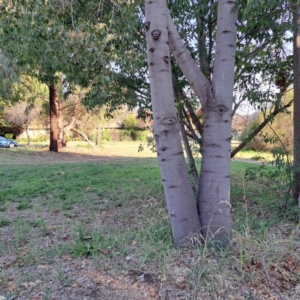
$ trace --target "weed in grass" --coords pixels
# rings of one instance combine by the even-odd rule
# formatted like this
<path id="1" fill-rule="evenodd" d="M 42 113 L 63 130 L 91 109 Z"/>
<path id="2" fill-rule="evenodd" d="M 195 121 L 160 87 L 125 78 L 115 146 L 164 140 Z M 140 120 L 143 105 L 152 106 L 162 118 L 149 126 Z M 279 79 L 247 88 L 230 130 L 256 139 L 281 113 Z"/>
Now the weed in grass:
<path id="1" fill-rule="evenodd" d="M 13 300 L 17 299 L 17 295 L 12 293 L 7 293 L 9 294 L 4 295 L 5 299 L 8 300 Z"/>
<path id="2" fill-rule="evenodd" d="M 47 289 L 45 293 L 45 300 L 50 300 L 51 294 L 54 292 L 52 290 L 48 289 Z"/>
<path id="3" fill-rule="evenodd" d="M 21 221 L 16 221 L 13 223 L 14 239 L 14 240 L 17 246 L 19 246 L 26 243 L 28 239 L 30 236 L 30 228 L 28 223 Z"/>
<path id="4" fill-rule="evenodd" d="M 140 245 L 143 250 L 143 263 L 149 260 L 154 260 L 163 261 L 164 257 L 168 255 L 170 250 L 173 248 L 172 237 L 170 230 L 169 223 L 165 220 L 160 221 L 162 222 L 157 222 L 152 225 L 145 224 L 139 228 L 138 233 L 138 239 L 141 244 Z"/>
<path id="5" fill-rule="evenodd" d="M 32 208 L 32 205 L 30 203 L 26 202 L 20 202 L 16 207 L 17 210 L 21 210 L 30 209 Z"/>
<path id="6" fill-rule="evenodd" d="M 0 218 L 0 227 L 4 227 L 10 225 L 10 221 L 4 218 Z"/>
<path id="7" fill-rule="evenodd" d="M 75 281 L 69 278 L 68 277 L 62 270 L 58 270 L 57 273 L 57 277 L 59 281 L 63 287 L 70 287 L 74 282 Z"/>
<path id="8" fill-rule="evenodd" d="M 63 212 L 63 215 L 68 218 L 72 218 L 70 219 L 78 217 L 80 214 L 78 211 L 71 211 L 67 212 Z"/>
<path id="9" fill-rule="evenodd" d="M 36 220 L 30 221 L 29 224 L 30 226 L 39 228 L 40 229 L 43 236 L 49 235 L 50 233 L 50 232 L 47 228 L 44 220 L 42 219 L 38 219 Z"/>

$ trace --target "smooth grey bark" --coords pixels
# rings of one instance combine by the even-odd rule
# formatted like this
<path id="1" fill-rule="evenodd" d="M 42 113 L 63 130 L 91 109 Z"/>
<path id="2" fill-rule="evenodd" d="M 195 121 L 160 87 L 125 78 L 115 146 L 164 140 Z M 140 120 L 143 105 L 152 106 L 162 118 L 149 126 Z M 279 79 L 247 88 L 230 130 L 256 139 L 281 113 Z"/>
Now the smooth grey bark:
<path id="1" fill-rule="evenodd" d="M 179 129 L 179 124 L 176 113 L 174 99 L 170 62 L 170 56 L 168 44 L 167 15 L 165 0 L 147 0 L 145 5 L 146 15 L 146 21 L 145 26 L 146 30 L 147 52 L 151 93 L 151 99 L 153 111 L 153 127 L 160 169 L 171 227 L 175 246 L 179 246 L 189 244 L 199 237 L 200 229 L 200 225 L 197 207 L 184 158 Z"/>
<path id="2" fill-rule="evenodd" d="M 295 0 L 294 9 L 294 13 L 293 22 L 296 29 L 294 36 L 293 51 L 293 65 L 294 71 L 293 69 L 294 77 L 294 110 L 293 114 L 294 120 L 294 185 L 295 183 L 294 190 L 294 197 L 297 202 L 298 200 L 298 206 L 300 209 L 300 9 L 299 5 Z"/>
<path id="3" fill-rule="evenodd" d="M 198 206 L 200 213 L 202 227 L 204 236 L 209 239 L 225 242 L 231 240 L 230 209 L 230 163 L 231 141 L 231 121 L 233 94 L 236 41 L 237 30 L 236 26 L 237 14 L 234 1 L 220 0 L 218 4 L 216 47 L 212 84 L 214 97 L 208 101 L 204 110 L 204 132 L 202 154 L 201 174 L 199 181 Z"/>
<path id="4" fill-rule="evenodd" d="M 194 61 L 184 45 L 175 27 L 170 15 L 168 15 L 169 45 L 178 64 L 194 92 L 200 100 L 204 116 L 204 129 L 203 138 L 201 171 L 199 183 L 198 200 L 198 207 L 200 214 L 202 233 L 206 241 L 219 241 L 225 246 L 231 238 L 230 209 L 230 153 L 231 131 L 231 121 L 234 75 L 236 43 L 236 27 L 237 13 L 235 9 L 235 1 L 219 0 L 218 8 L 216 50 L 212 84 L 209 81 L 204 75 Z"/>

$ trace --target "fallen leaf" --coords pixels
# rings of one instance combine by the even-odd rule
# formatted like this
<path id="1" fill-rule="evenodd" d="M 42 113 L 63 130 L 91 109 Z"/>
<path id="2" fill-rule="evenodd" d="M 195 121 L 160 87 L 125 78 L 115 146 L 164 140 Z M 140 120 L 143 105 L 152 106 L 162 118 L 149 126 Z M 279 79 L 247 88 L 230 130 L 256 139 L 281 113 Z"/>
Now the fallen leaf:
<path id="1" fill-rule="evenodd" d="M 38 265 L 37 268 L 40 269 L 49 269 L 49 266 L 47 265 Z"/>
<path id="2" fill-rule="evenodd" d="M 109 252 L 103 249 L 99 248 L 98 247 L 98 251 L 104 255 L 108 255 L 109 253 Z"/>
<path id="3" fill-rule="evenodd" d="M 16 287 L 16 283 L 14 282 L 9 282 L 8 285 L 7 289 L 9 292 L 13 291 Z"/>
<path id="4" fill-rule="evenodd" d="M 186 281 L 185 277 L 181 276 L 177 277 L 175 280 L 176 284 L 181 284 L 185 282 Z"/>

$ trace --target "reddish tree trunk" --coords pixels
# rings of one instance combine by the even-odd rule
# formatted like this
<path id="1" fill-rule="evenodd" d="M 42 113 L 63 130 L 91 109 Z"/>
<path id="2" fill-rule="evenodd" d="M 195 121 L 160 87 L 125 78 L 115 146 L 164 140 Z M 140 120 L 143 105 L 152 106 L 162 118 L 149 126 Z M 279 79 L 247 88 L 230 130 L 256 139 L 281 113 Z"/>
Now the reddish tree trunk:
<path id="1" fill-rule="evenodd" d="M 59 101 L 58 92 L 55 86 L 50 84 L 49 88 L 49 92 L 50 112 L 50 142 L 49 151 L 58 152 L 58 139 L 59 131 L 58 127 Z"/>

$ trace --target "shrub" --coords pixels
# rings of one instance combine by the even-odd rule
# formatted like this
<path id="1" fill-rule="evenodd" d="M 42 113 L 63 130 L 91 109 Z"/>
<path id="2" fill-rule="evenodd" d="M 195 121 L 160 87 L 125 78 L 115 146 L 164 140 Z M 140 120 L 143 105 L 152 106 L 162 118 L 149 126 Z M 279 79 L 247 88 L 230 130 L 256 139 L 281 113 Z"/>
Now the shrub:
<path id="1" fill-rule="evenodd" d="M 137 125 L 137 121 L 136 117 L 132 114 L 128 114 L 130 115 L 127 115 L 123 123 L 125 129 L 130 130 L 136 129 Z"/>
<path id="2" fill-rule="evenodd" d="M 146 130 L 142 131 L 137 131 L 137 135 L 138 135 L 137 139 L 140 141 L 145 142 L 147 141 L 147 139 L 149 132 Z"/>
<path id="3" fill-rule="evenodd" d="M 48 139 L 48 135 L 43 135 L 39 136 L 30 138 L 31 142 L 46 142 Z"/>
<path id="4" fill-rule="evenodd" d="M 113 141 L 119 141 L 120 139 L 119 138 L 119 134 L 118 130 L 111 130 L 110 133 L 111 137 Z"/>
<path id="5" fill-rule="evenodd" d="M 125 129 L 124 130 L 120 130 L 119 133 L 119 139 L 120 141 L 129 140 L 131 139 L 131 132 L 129 130 Z"/>
<path id="6" fill-rule="evenodd" d="M 105 130 L 102 131 L 102 140 L 111 141 L 112 141 L 112 138 L 110 130 L 105 129 Z"/>
<path id="7" fill-rule="evenodd" d="M 138 134 L 136 130 L 132 129 L 131 128 L 130 133 L 131 137 L 133 141 L 137 141 L 138 139 Z"/>
<path id="8" fill-rule="evenodd" d="M 5 138 L 12 139 L 13 139 L 13 134 L 5 134 Z"/>

